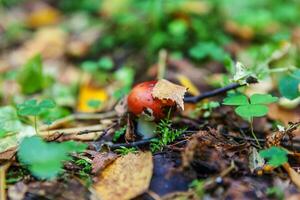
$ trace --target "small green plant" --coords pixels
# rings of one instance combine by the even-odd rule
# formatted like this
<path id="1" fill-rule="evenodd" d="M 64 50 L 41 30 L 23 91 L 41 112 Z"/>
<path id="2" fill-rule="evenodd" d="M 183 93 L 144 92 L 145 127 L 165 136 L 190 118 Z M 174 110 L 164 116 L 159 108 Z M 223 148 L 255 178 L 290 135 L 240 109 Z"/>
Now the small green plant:
<path id="1" fill-rule="evenodd" d="M 284 198 L 284 192 L 282 188 L 277 186 L 275 186 L 267 188 L 266 193 L 268 197 L 273 197 L 274 199 L 274 197 L 278 200 L 283 200 Z"/>
<path id="2" fill-rule="evenodd" d="M 122 155 L 126 155 L 130 153 L 136 153 L 139 151 L 134 147 L 129 147 L 131 148 L 128 147 L 122 146 L 114 151 L 117 153 L 118 153 Z"/>
<path id="3" fill-rule="evenodd" d="M 113 138 L 113 142 L 116 142 L 121 136 L 125 134 L 127 128 L 126 124 L 125 126 L 116 131 L 115 132 Z"/>
<path id="4" fill-rule="evenodd" d="M 167 119 L 161 120 L 158 124 L 156 130 L 156 134 L 160 137 L 158 138 L 154 138 L 152 139 L 150 144 L 150 148 L 152 152 L 159 151 L 161 151 L 164 147 L 165 146 L 171 143 L 176 140 L 179 136 L 183 134 L 186 129 L 187 128 L 177 129 L 173 129 L 172 126 L 172 122 L 168 117 Z"/>
<path id="5" fill-rule="evenodd" d="M 259 153 L 261 157 L 268 159 L 268 164 L 274 167 L 276 167 L 280 166 L 288 161 L 287 155 L 288 153 L 285 149 L 278 147 L 273 146 L 269 148 L 264 150 L 261 150 Z"/>
<path id="6" fill-rule="evenodd" d="M 203 117 L 206 118 L 210 117 L 210 116 L 212 113 L 213 109 L 214 109 L 220 106 L 220 103 L 215 101 L 208 101 L 210 102 L 206 102 L 197 104 L 197 106 L 195 110 L 192 114 L 192 116 L 196 116 L 200 114 L 197 113 L 203 113 Z"/>
<path id="7" fill-rule="evenodd" d="M 81 168 L 78 173 L 80 178 L 84 181 L 86 187 L 87 187 L 91 186 L 92 182 L 93 182 L 91 177 L 90 174 L 92 170 L 92 164 L 86 160 L 84 159 L 79 159 L 75 161 L 75 164 L 79 166 L 80 168 L 81 166 Z"/>
<path id="8" fill-rule="evenodd" d="M 36 99 L 30 99 L 32 100 L 28 100 L 21 104 L 17 105 L 18 110 L 18 114 L 22 116 L 33 116 L 34 118 L 34 125 L 36 132 L 37 133 L 38 133 L 37 126 L 37 118 L 43 111 L 54 108 L 55 107 L 55 103 L 53 100 L 49 99 L 42 100 L 42 101 L 38 103 Z"/>
<path id="9" fill-rule="evenodd" d="M 254 133 L 253 128 L 253 118 L 256 117 L 261 117 L 267 114 L 268 113 L 268 109 L 267 104 L 269 104 L 277 101 L 279 99 L 276 97 L 271 96 L 273 95 L 267 94 L 254 94 L 248 99 L 247 95 L 241 94 L 237 94 L 239 95 L 235 95 L 227 97 L 223 100 L 223 104 L 226 105 L 237 106 L 235 110 L 236 113 L 240 116 L 245 119 L 250 123 L 251 131 L 251 132 L 257 143 L 259 147 L 260 145 L 256 136 Z"/>
<path id="10" fill-rule="evenodd" d="M 28 137 L 24 138 L 19 147 L 18 154 L 17 152 L 18 158 L 22 164 L 26 166 L 32 174 L 38 178 L 43 179 L 50 179 L 54 178 L 63 171 L 62 166 L 64 161 L 72 160 L 68 153 L 77 152 L 81 152 L 86 149 L 87 145 L 71 141 L 60 143 L 54 142 L 48 143 L 44 142 L 41 138 L 37 136 L 32 137 Z"/>
<path id="11" fill-rule="evenodd" d="M 188 186 L 193 189 L 198 197 L 202 199 L 203 195 L 204 197 L 205 191 L 205 187 L 204 189 L 205 181 L 201 180 L 193 180 L 191 184 Z"/>

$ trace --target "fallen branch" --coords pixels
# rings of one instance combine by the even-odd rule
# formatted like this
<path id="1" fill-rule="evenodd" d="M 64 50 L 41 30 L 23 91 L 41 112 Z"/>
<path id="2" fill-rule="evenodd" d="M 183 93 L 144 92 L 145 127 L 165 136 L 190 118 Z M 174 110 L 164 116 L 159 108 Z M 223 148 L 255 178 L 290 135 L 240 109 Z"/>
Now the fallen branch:
<path id="1" fill-rule="evenodd" d="M 107 144 L 109 148 L 113 150 L 121 147 L 122 146 L 129 148 L 132 147 L 139 147 L 144 146 L 150 144 L 150 143 L 153 138 L 148 138 L 150 139 L 143 139 L 135 142 L 127 143 L 109 144 Z M 300 151 L 300 144 L 298 146 L 298 144 L 300 141 L 300 140 L 296 139 L 293 139 L 293 146 L 289 144 L 290 140 L 284 139 L 282 141 L 282 146 L 289 148 L 292 148 L 292 146 L 295 150 Z M 235 136 L 224 134 L 225 137 L 230 137 L 238 141 L 242 141 L 255 142 L 255 139 L 247 137 L 246 138 L 244 137 Z M 266 140 L 264 139 L 258 139 L 259 142 L 263 145 L 265 144 Z M 189 131 L 186 135 L 190 135 L 197 132 L 197 131 L 193 132 Z M 183 139 L 185 136 L 181 137 L 179 137 L 178 140 Z"/>
<path id="2" fill-rule="evenodd" d="M 63 126 L 64 125 L 73 122 L 77 120 L 95 120 L 110 119 L 116 117 L 117 115 L 115 111 L 108 111 L 110 112 L 98 113 L 78 113 L 72 114 L 64 118 L 56 120 L 52 124 L 48 125 L 45 125 L 41 126 L 39 130 L 42 131 L 46 131 L 56 129 Z"/>
<path id="3" fill-rule="evenodd" d="M 254 78 L 248 78 L 247 81 L 247 83 L 245 84 L 234 83 L 224 87 L 220 88 L 207 92 L 201 94 L 197 96 L 187 97 L 184 98 L 184 102 L 187 103 L 196 103 L 204 99 L 219 95 L 228 91 L 236 89 L 247 85 L 248 84 L 252 84 L 257 83 L 257 80 Z"/>

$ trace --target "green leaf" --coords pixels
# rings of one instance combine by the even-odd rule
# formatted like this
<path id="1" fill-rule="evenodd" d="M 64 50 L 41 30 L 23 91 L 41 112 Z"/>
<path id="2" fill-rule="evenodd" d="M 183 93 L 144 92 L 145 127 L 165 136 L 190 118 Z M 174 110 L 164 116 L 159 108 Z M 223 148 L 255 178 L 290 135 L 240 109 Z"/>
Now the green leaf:
<path id="1" fill-rule="evenodd" d="M 2 133 L 1 135 L 4 137 L 5 136 L 4 134 L 8 132 L 15 132 L 19 131 L 22 127 L 22 124 L 18 118 L 16 110 L 12 107 L 10 106 L 0 107 L 0 129 Z"/>
<path id="2" fill-rule="evenodd" d="M 247 96 L 243 95 L 236 95 L 227 97 L 223 100 L 223 104 L 226 105 L 237 105 L 235 106 L 242 105 L 248 105 L 249 103 Z"/>
<path id="3" fill-rule="evenodd" d="M 41 108 L 45 108 L 50 109 L 55 107 L 56 105 L 54 101 L 50 99 L 44 99 L 46 100 L 42 100 L 39 104 L 40 109 Z"/>
<path id="4" fill-rule="evenodd" d="M 86 71 L 92 73 L 97 71 L 98 67 L 98 63 L 91 61 L 86 61 L 82 63 L 81 68 Z"/>
<path id="5" fill-rule="evenodd" d="M 288 160 L 287 156 L 288 152 L 282 148 L 273 146 L 274 147 L 268 148 L 270 149 L 261 150 L 259 153 L 261 157 L 268 159 L 268 164 L 274 167 L 277 167 L 287 162 Z"/>
<path id="6" fill-rule="evenodd" d="M 18 110 L 18 114 L 20 114 L 22 116 L 35 116 L 39 114 L 41 110 L 37 103 L 37 100 L 35 99 L 31 99 L 26 101 L 22 104 L 17 105 Z"/>
<path id="7" fill-rule="evenodd" d="M 38 103 L 36 99 L 30 99 L 32 100 L 28 100 L 21 104 L 17 105 L 18 111 L 18 113 L 22 116 L 38 116 L 43 110 L 50 109 L 55 107 L 55 102 L 52 100 L 48 99 L 44 100 L 39 103 Z"/>
<path id="8" fill-rule="evenodd" d="M 175 20 L 171 22 L 168 26 L 168 30 L 171 34 L 175 36 L 179 36 L 184 35 L 187 30 L 187 25 L 185 21 L 183 20 Z"/>
<path id="9" fill-rule="evenodd" d="M 119 129 L 120 130 L 115 131 L 115 133 L 113 137 L 113 141 L 116 142 L 121 136 L 125 134 L 127 127 L 128 126 L 125 126 Z"/>
<path id="10" fill-rule="evenodd" d="M 278 84 L 280 94 L 285 97 L 291 100 L 292 100 L 300 96 L 299 87 L 298 89 L 300 82 L 300 70 L 296 70 L 292 75 L 286 75 L 282 77 L 279 81 L 279 86 Z"/>
<path id="11" fill-rule="evenodd" d="M 250 98 L 250 103 L 253 104 L 267 104 L 276 102 L 279 99 L 276 97 L 271 96 L 273 95 L 267 94 L 253 94 Z"/>
<path id="12" fill-rule="evenodd" d="M 18 158 L 22 164 L 26 165 L 29 169 L 32 174 L 38 178 L 43 179 L 51 179 L 55 177 L 63 171 L 62 167 L 63 165 L 63 161 L 71 160 L 71 158 L 68 154 L 72 152 L 81 152 L 88 147 L 84 144 L 78 143 L 71 141 L 60 143 L 53 142 L 49 143 L 44 142 L 41 138 L 37 136 L 30 137 L 24 138 L 19 147 L 18 154 L 17 152 Z"/>
<path id="13" fill-rule="evenodd" d="M 103 103 L 101 102 L 103 101 L 92 99 L 87 102 L 87 103 L 89 107 L 94 108 L 94 109 L 99 108 L 99 106 Z"/>
<path id="14" fill-rule="evenodd" d="M 238 106 L 235 110 L 236 113 L 242 117 L 248 120 L 253 117 L 261 117 L 267 114 L 268 112 L 268 107 L 264 105 L 255 105 L 249 104 L 251 105 L 246 105 Z"/>
<path id="15" fill-rule="evenodd" d="M 99 69 L 105 70 L 109 70 L 113 68 L 114 64 L 111 58 L 109 57 L 103 57 L 98 61 L 98 65 Z"/>
<path id="16" fill-rule="evenodd" d="M 122 82 L 124 85 L 125 86 L 131 86 L 133 82 L 134 76 L 134 70 L 132 68 L 126 67 L 122 67 L 122 68 L 116 71 L 114 75 L 117 80 Z"/>
<path id="17" fill-rule="evenodd" d="M 42 60 L 40 55 L 35 56 L 29 60 L 27 62 L 22 68 L 18 74 L 17 80 L 20 85 L 22 92 L 26 94 L 30 94 L 41 91 L 43 89 L 44 83 L 44 78 L 42 70 Z"/>
<path id="18" fill-rule="evenodd" d="M 215 60 L 223 62 L 227 57 L 228 56 L 226 52 L 219 46 L 214 43 L 210 42 L 202 42 L 197 44 L 189 50 L 189 55 L 193 58 L 197 60 L 201 60 L 208 57 Z"/>

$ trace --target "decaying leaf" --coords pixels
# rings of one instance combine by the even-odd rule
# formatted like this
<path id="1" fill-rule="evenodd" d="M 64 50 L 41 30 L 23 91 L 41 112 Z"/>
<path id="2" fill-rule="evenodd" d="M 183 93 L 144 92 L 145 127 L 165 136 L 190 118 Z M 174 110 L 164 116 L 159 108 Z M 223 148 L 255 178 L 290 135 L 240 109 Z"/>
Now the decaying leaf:
<path id="1" fill-rule="evenodd" d="M 252 174 L 254 171 L 262 168 L 265 162 L 264 160 L 259 154 L 256 148 L 252 147 L 252 151 L 249 157 L 249 167 Z"/>
<path id="2" fill-rule="evenodd" d="M 101 170 L 103 169 L 110 164 L 119 157 L 118 156 L 118 155 L 114 153 L 110 152 L 108 153 L 99 153 L 95 155 L 92 161 L 92 171 L 93 173 L 97 173 Z"/>
<path id="3" fill-rule="evenodd" d="M 141 194 L 147 190 L 149 186 L 153 171 L 153 167 L 152 154 L 149 152 L 141 152 L 137 154 L 130 153 L 124 156 L 120 157 L 110 165 L 102 171 L 99 178 L 99 182 L 94 185 L 95 194 L 99 199 L 104 200 L 124 200 L 131 199 Z"/>
<path id="4" fill-rule="evenodd" d="M 177 75 L 177 78 L 181 85 L 186 86 L 184 87 L 188 88 L 189 92 L 190 93 L 195 96 L 200 94 L 200 91 L 199 90 L 190 79 L 186 76 L 182 74 L 178 74 L 180 75 Z"/>
<path id="5" fill-rule="evenodd" d="M 186 94 L 187 88 L 183 87 L 184 86 L 177 85 L 168 81 L 169 80 L 162 79 L 158 81 L 154 87 L 152 93 L 153 97 L 160 99 L 170 99 L 176 102 L 179 107 L 183 110 L 184 110 L 184 102 L 183 100 L 185 92 Z"/>
<path id="6" fill-rule="evenodd" d="M 286 164 L 283 164 L 283 167 L 287 172 L 289 176 L 292 181 L 298 188 L 299 190 L 300 188 L 300 174 L 295 171 L 288 163 L 284 163 Z"/>
<path id="7" fill-rule="evenodd" d="M 14 185 L 9 186 L 8 189 L 8 197 L 13 200 L 23 200 L 25 195 L 28 190 L 28 186 L 23 182 L 19 182 Z"/>

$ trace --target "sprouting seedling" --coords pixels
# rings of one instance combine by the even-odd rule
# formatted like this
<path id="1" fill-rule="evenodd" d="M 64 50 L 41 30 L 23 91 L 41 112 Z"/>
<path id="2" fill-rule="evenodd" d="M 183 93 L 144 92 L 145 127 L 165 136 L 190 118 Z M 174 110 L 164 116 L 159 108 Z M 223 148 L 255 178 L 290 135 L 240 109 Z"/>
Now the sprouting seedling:
<path id="1" fill-rule="evenodd" d="M 267 94 L 253 94 L 248 100 L 247 96 L 243 94 L 239 94 L 239 95 L 230 96 L 226 98 L 223 100 L 223 104 L 226 105 L 237 106 L 235 110 L 236 113 L 240 116 L 245 119 L 250 123 L 251 131 L 251 132 L 257 143 L 259 147 L 260 146 L 257 138 L 253 130 L 253 118 L 256 117 L 261 117 L 267 114 L 268 113 L 268 109 L 267 104 L 269 104 L 277 101 L 279 99 L 276 97 L 271 96 L 273 95 Z"/>
<path id="2" fill-rule="evenodd" d="M 24 116 L 33 116 L 34 118 L 34 124 L 36 132 L 37 133 L 38 133 L 37 128 L 37 117 L 45 110 L 54 108 L 56 104 L 55 103 L 53 100 L 49 99 L 42 100 L 42 101 L 38 103 L 36 99 L 30 99 L 32 100 L 28 100 L 21 104 L 17 105 L 18 113 L 19 115 Z"/>

